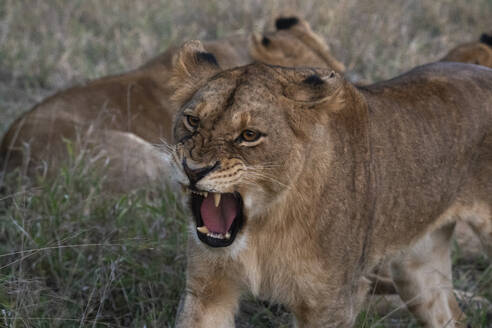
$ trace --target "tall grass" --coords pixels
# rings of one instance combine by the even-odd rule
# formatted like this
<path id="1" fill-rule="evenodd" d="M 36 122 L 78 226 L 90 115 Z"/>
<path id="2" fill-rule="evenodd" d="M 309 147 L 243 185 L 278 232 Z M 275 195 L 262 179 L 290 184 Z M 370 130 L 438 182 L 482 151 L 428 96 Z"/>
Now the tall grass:
<path id="1" fill-rule="evenodd" d="M 335 56 L 349 67 L 349 77 L 370 81 L 389 78 L 420 64 L 436 60 L 457 44 L 478 39 L 482 32 L 491 30 L 492 0 L 405 1 L 401 0 L 326 0 L 298 1 L 258 0 L 246 1 L 96 0 L 2 0 L 0 4 L 0 135 L 4 132 L 13 119 L 48 95 L 62 88 L 101 76 L 134 69 L 167 47 L 187 39 L 216 39 L 230 34 L 271 29 L 273 18 L 282 12 L 300 13 L 327 39 Z M 163 189 L 150 188 L 119 196 L 102 193 L 100 176 L 82 159 L 70 161 L 55 181 L 35 181 L 36 188 L 31 188 L 32 183 L 14 174 L 8 176 L 0 194 L 0 327 L 171 327 L 184 283 L 185 248 L 187 211 L 173 193 Z M 455 254 L 455 286 L 492 301 L 492 278 L 490 263 L 483 259 L 471 261 L 461 256 L 458 249 Z M 238 320 L 238 327 L 288 327 L 291 317 L 283 308 L 247 298 L 243 303 Z M 411 318 L 382 318 L 372 313 L 362 313 L 358 319 L 358 327 L 408 327 L 417 325 Z M 490 327 L 492 321 L 490 307 L 463 302 L 472 327 Z"/>

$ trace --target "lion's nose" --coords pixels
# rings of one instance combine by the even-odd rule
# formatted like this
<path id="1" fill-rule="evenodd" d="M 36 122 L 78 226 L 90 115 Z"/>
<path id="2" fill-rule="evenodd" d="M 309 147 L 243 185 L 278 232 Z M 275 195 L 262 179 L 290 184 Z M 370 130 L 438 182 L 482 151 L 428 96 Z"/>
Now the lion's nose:
<path id="1" fill-rule="evenodd" d="M 187 164 L 186 158 L 184 158 L 182 164 L 184 170 L 189 179 L 190 183 L 190 187 L 194 187 L 197 182 L 204 177 L 209 173 L 219 168 L 220 166 L 220 161 L 217 161 L 214 165 L 205 167 L 195 168 L 191 169 Z"/>

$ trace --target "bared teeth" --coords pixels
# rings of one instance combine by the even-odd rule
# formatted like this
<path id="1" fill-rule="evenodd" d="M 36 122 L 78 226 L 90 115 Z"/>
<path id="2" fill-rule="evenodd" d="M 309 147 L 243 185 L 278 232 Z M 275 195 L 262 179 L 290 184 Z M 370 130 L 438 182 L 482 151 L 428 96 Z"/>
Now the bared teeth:
<path id="1" fill-rule="evenodd" d="M 203 192 L 201 191 L 197 191 L 193 190 L 186 188 L 193 193 L 204 197 L 205 199 L 208 195 L 208 192 L 204 191 Z"/>
<path id="2" fill-rule="evenodd" d="M 218 239 L 224 239 L 224 235 L 220 233 L 216 233 L 210 232 L 207 235 L 207 236 Z"/>
<path id="3" fill-rule="evenodd" d="M 215 207 L 218 207 L 220 203 L 221 198 L 221 194 L 219 193 L 215 193 L 214 196 Z"/>
<path id="4" fill-rule="evenodd" d="M 200 226 L 202 227 L 197 227 L 197 230 L 202 233 L 205 234 L 209 234 L 209 231 L 207 227 L 205 226 Z"/>
<path id="5" fill-rule="evenodd" d="M 204 226 L 202 227 L 196 228 L 201 232 L 202 232 L 201 228 L 206 228 L 202 231 L 207 231 L 206 235 L 209 237 L 211 237 L 217 239 L 227 239 L 227 240 L 231 238 L 231 234 L 228 232 L 224 235 L 220 233 L 209 232 L 207 228 Z"/>

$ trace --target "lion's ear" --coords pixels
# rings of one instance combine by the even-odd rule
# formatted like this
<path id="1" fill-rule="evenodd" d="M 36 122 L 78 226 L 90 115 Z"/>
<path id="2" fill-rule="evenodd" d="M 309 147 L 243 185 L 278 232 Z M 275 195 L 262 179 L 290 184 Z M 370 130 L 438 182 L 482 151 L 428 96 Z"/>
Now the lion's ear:
<path id="1" fill-rule="evenodd" d="M 179 106 L 189 99 L 197 89 L 199 89 L 206 80 L 220 72 L 221 70 L 214 55 L 206 51 L 200 41 L 192 40 L 184 43 L 173 58 L 173 70 L 170 84 L 174 91 L 171 100 Z"/>
<path id="2" fill-rule="evenodd" d="M 300 20 L 298 17 L 294 16 L 289 16 L 291 17 L 278 17 L 275 21 L 275 25 L 277 30 L 282 30 L 289 29 L 293 26 L 298 24 Z"/>
<path id="3" fill-rule="evenodd" d="M 344 101 L 344 81 L 339 74 L 334 71 L 323 70 L 323 72 L 307 75 L 303 74 L 297 77 L 295 83 L 289 83 L 284 89 L 284 95 L 290 99 L 300 103 L 304 107 L 313 108 L 328 105 L 331 111 L 338 111 L 343 107 Z"/>
<path id="4" fill-rule="evenodd" d="M 492 34 L 489 35 L 485 33 L 484 33 L 481 35 L 480 42 L 486 44 L 490 46 L 492 46 Z"/>
<path id="5" fill-rule="evenodd" d="M 294 35 L 317 54 L 326 62 L 327 66 L 340 73 L 345 72 L 345 66 L 331 55 L 330 50 L 328 45 L 322 37 L 313 32 L 309 24 L 306 20 L 296 16 L 291 16 L 287 17 L 278 17 L 275 22 L 277 30 L 285 30 Z"/>

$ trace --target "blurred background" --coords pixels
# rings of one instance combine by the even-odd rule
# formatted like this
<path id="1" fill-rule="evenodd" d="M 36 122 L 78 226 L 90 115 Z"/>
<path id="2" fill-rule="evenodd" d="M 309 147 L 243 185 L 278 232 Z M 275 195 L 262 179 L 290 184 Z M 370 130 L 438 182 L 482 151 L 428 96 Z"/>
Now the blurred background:
<path id="1" fill-rule="evenodd" d="M 326 39 L 334 56 L 346 65 L 349 75 L 368 82 L 391 78 L 416 66 L 440 59 L 452 48 L 462 43 L 478 40 L 482 32 L 492 32 L 492 0 L 445 0 L 435 1 L 401 0 L 311 0 L 289 1 L 267 0 L 137 0 L 0 0 L 0 136 L 15 118 L 41 100 L 59 90 L 95 78 L 136 68 L 168 47 L 189 39 L 212 40 L 235 34 L 272 30 L 274 19 L 281 13 L 294 13 L 305 18 L 315 31 Z M 139 192 L 117 198 L 98 197 L 96 183 L 83 173 L 79 175 L 66 175 L 56 184 L 46 186 L 42 193 L 28 192 L 20 184 L 17 194 L 0 199 L 0 327 L 172 327 L 176 308 L 183 285 L 186 213 L 171 193 L 165 191 Z M 492 300 L 491 267 L 485 259 L 468 261 L 456 250 L 454 255 L 456 286 L 487 299 Z M 238 327 L 289 327 L 290 316 L 281 307 L 247 299 L 243 304 Z M 411 318 L 382 318 L 370 313 L 362 313 L 357 327 L 401 327 L 418 326 Z M 473 318 L 472 327 L 492 327 L 491 312 L 483 307 L 470 307 L 467 311 Z"/>
<path id="2" fill-rule="evenodd" d="M 478 40 L 481 33 L 491 31 L 492 0 L 451 0 L 429 1 L 407 0 L 342 0 L 338 1 L 322 0 L 297 1 L 261 0 L 193 0 L 183 1 L 161 0 L 117 1 L 101 0 L 1 0 L 0 5 L 0 133 L 13 117 L 55 91 L 86 80 L 135 68 L 171 45 L 189 39 L 212 40 L 232 34 L 273 29 L 274 18 L 280 13 L 289 12 L 304 16 L 315 31 L 326 38 L 334 55 L 346 65 L 348 69 L 368 81 L 390 78 L 415 66 L 437 60 L 453 47 L 461 43 Z"/>

